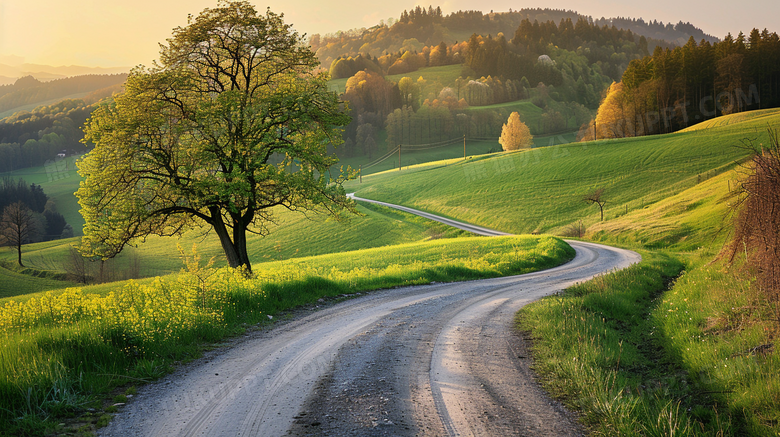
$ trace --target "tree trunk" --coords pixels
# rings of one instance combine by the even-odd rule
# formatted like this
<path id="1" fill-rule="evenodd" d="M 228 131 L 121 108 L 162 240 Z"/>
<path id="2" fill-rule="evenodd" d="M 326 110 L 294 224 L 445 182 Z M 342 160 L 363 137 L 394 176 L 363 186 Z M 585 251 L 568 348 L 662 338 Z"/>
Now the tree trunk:
<path id="1" fill-rule="evenodd" d="M 240 259 L 234 243 L 231 239 L 218 208 L 210 208 L 212 220 L 212 225 L 219 238 L 229 266 L 235 268 L 241 265 Z"/>
<path id="2" fill-rule="evenodd" d="M 245 266 L 247 275 L 252 273 L 251 265 L 246 246 L 247 241 L 246 236 L 246 230 L 247 226 L 240 220 L 234 219 L 233 236 L 233 240 L 235 248 L 239 261 L 239 265 Z"/>
<path id="3" fill-rule="evenodd" d="M 18 243 L 17 246 L 18 258 L 18 262 L 19 266 L 24 267 L 22 261 L 22 254 L 21 243 Z M 20 240 L 21 242 L 21 239 Z"/>

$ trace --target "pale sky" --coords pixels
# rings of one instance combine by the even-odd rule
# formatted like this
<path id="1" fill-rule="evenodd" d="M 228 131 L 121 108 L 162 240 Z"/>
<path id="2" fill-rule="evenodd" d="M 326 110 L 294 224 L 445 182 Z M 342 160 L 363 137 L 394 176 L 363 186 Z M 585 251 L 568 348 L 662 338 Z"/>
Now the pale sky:
<path id="1" fill-rule="evenodd" d="M 22 0 L 0 0 L 0 63 L 32 63 L 52 65 L 73 65 L 110 67 L 148 65 L 158 56 L 158 43 L 165 41 L 174 27 L 186 24 L 188 14 L 196 15 L 205 8 L 216 6 L 216 0 Z M 570 9 L 595 18 L 621 16 L 668 22 L 688 21 L 708 33 L 721 38 L 728 32 L 735 34 L 741 30 L 747 33 L 754 27 L 779 32 L 777 21 L 780 16 L 780 0 L 755 0 L 748 2 L 735 2 L 731 0 L 654 0 L 650 1 L 578 0 L 471 0 L 447 0 L 437 3 L 445 13 L 461 10 L 505 11 L 531 7 Z M 269 6 L 273 12 L 285 13 L 285 21 L 292 24 L 301 34 L 327 33 L 359 27 L 369 27 L 390 17 L 397 19 L 404 9 L 411 9 L 417 4 L 434 4 L 404 0 L 396 1 L 346 0 L 330 3 L 311 0 L 249 0 L 262 12 Z"/>

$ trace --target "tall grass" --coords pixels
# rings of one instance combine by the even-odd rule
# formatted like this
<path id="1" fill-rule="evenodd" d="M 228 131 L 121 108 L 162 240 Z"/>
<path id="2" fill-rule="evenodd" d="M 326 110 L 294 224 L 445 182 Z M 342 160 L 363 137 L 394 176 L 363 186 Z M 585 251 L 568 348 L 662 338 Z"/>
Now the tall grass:
<path id="1" fill-rule="evenodd" d="M 721 270 L 719 266 L 705 264 L 712 256 L 693 260 L 688 271 L 667 288 L 667 284 L 684 266 L 672 257 L 660 254 L 643 254 L 644 261 L 623 271 L 610 274 L 568 289 L 563 295 L 546 298 L 523 309 L 518 316 L 518 324 L 532 335 L 535 366 L 547 388 L 583 414 L 583 420 L 597 436 L 757 436 L 780 435 L 780 382 L 777 371 L 780 360 L 772 345 L 771 320 L 758 316 L 760 304 L 748 291 L 748 282 Z"/>
<path id="2" fill-rule="evenodd" d="M 574 250 L 556 237 L 463 238 L 450 241 L 441 240 L 268 263 L 258 266 L 256 277 L 249 279 L 239 270 L 206 268 L 190 257 L 187 271 L 144 283 L 131 282 L 124 287 L 104 295 L 87 294 L 77 287 L 20 302 L 13 301 L 0 308 L 0 428 L 11 433 L 41 432 L 41 421 L 80 411 L 96 397 L 123 382 L 152 379 L 164 374 L 173 360 L 185 360 L 199 355 L 198 345 L 241 331 L 281 311 L 326 297 L 394 286 L 489 277 L 528 272 L 557 265 L 573 257 Z"/>
<path id="3" fill-rule="evenodd" d="M 780 434 L 780 354 L 776 345 L 778 336 L 773 303 L 751 286 L 754 279 L 745 273 L 726 270 L 721 262 L 712 262 L 710 256 L 696 260 L 696 267 L 678 280 L 673 288 L 665 294 L 653 316 L 664 349 L 685 369 L 693 383 L 720 405 L 719 415 L 733 417 L 736 435 L 766 436 Z M 706 418 L 716 413 L 711 410 L 698 410 L 695 414 Z"/>
<path id="4" fill-rule="evenodd" d="M 701 425 L 711 433 L 714 429 L 711 423 L 694 423 L 687 411 L 693 401 L 686 377 L 669 361 L 663 358 L 650 315 L 667 282 L 682 271 L 683 265 L 672 257 L 655 254 L 643 254 L 643 261 L 639 264 L 569 288 L 563 295 L 546 298 L 525 307 L 518 315 L 519 326 L 530 333 L 534 341 L 535 370 L 541 375 L 544 384 L 553 394 L 563 398 L 569 405 L 581 411 L 584 422 L 590 426 L 594 435 L 615 436 L 689 436 L 695 427 Z"/>

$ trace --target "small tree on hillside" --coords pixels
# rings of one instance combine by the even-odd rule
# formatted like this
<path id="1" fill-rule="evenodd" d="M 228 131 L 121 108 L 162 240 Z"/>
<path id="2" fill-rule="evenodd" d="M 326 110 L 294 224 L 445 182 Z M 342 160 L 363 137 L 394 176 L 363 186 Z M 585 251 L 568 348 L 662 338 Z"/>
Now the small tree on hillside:
<path id="1" fill-rule="evenodd" d="M 604 219 L 604 214 L 603 210 L 604 206 L 607 202 L 607 200 L 603 198 L 604 190 L 603 188 L 600 188 L 584 196 L 583 200 L 590 204 L 597 204 L 599 207 L 601 216 L 600 220 L 603 221 Z"/>
<path id="2" fill-rule="evenodd" d="M 16 248 L 18 255 L 18 264 L 23 267 L 22 258 L 22 245 L 32 241 L 38 234 L 41 230 L 39 227 L 39 222 L 35 217 L 33 211 L 28 208 L 24 203 L 18 201 L 7 206 L 3 211 L 2 218 L 0 221 L 0 244 L 12 246 Z"/>
<path id="3" fill-rule="evenodd" d="M 498 142 L 502 145 L 503 150 L 508 151 L 517 150 L 531 147 L 533 143 L 533 138 L 527 125 L 521 121 L 518 112 L 512 112 L 509 117 L 507 123 L 503 125 L 502 132 Z"/>

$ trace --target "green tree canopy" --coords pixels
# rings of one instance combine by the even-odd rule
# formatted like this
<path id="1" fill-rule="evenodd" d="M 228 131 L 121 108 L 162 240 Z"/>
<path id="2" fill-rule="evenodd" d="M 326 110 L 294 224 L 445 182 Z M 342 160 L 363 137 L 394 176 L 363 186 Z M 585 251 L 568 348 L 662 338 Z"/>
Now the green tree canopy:
<path id="1" fill-rule="evenodd" d="M 130 74 L 123 94 L 96 109 L 85 128 L 85 140 L 96 146 L 79 164 L 79 173 L 85 178 L 77 192 L 85 221 L 84 253 L 110 259 L 132 240 L 150 235 L 173 235 L 198 224 L 209 226 L 217 233 L 230 266 L 251 268 L 246 242 L 246 232 L 266 233 L 272 207 L 281 205 L 289 209 L 325 212 L 338 218 L 355 208 L 341 187 L 345 174 L 330 180 L 328 169 L 338 161 L 326 148 L 341 143 L 341 127 L 351 120 L 341 111 L 338 97 L 327 89 L 327 74 L 314 74 L 317 62 L 298 34 L 270 9 L 262 16 L 247 2 L 221 1 L 216 8 L 204 10 L 185 27 L 176 28 L 166 44 L 161 45 L 161 60 L 151 68 L 138 67 Z"/>

